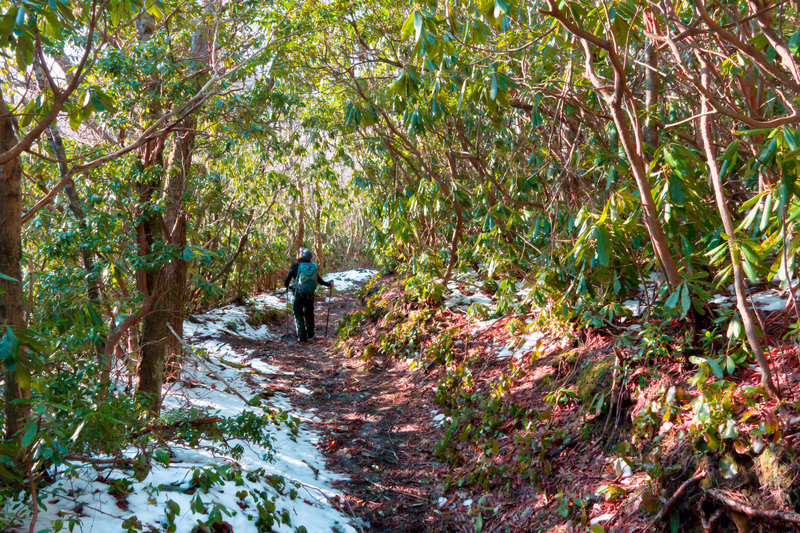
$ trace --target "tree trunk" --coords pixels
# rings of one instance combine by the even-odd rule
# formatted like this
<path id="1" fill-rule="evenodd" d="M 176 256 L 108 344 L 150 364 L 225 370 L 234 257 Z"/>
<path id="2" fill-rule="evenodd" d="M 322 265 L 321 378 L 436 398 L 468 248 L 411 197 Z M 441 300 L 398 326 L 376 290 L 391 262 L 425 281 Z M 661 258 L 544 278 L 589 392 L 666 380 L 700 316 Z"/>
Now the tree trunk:
<path id="1" fill-rule="evenodd" d="M 320 205 L 317 205 L 314 211 L 314 253 L 316 257 L 316 261 L 322 271 L 326 271 L 326 262 L 323 256 L 323 249 L 322 242 L 323 238 L 321 224 L 321 213 L 322 209 Z"/>
<path id="2" fill-rule="evenodd" d="M 167 268 L 167 304 L 170 314 L 169 320 L 172 328 L 179 338 L 170 333 L 167 339 L 166 349 L 170 374 L 177 371 L 183 351 L 183 325 L 187 300 L 187 281 L 188 263 L 184 258 L 183 254 L 187 247 L 187 218 L 183 206 L 187 180 L 189 179 L 196 136 L 196 118 L 190 114 L 180 123 L 181 128 L 175 136 L 173 148 L 167 160 L 167 181 L 165 185 L 166 203 L 165 217 L 169 242 L 176 252 Z M 203 66 L 208 64 L 209 46 L 207 24 L 200 20 L 194 33 L 190 53 L 193 73 L 197 74 Z M 205 15 L 212 15 L 215 9 L 213 0 L 207 0 L 205 6 Z M 196 90 L 201 88 L 202 76 L 196 75 L 194 79 Z"/>
<path id="3" fill-rule="evenodd" d="M 165 303 L 169 311 L 169 321 L 174 331 L 180 338 L 170 333 L 166 340 L 167 374 L 171 375 L 179 369 L 182 352 L 183 324 L 185 316 L 188 262 L 184 259 L 183 254 L 187 246 L 187 225 L 186 214 L 183 208 L 183 202 L 186 181 L 190 171 L 195 138 L 196 120 L 192 117 L 187 117 L 181 124 L 184 130 L 175 136 L 173 148 L 168 158 L 167 169 L 165 221 L 168 232 L 168 239 L 176 254 L 167 266 L 166 273 Z"/>
<path id="4" fill-rule="evenodd" d="M 591 73 L 590 80 L 597 91 L 603 95 L 618 133 L 619 138 L 631 167 L 631 171 L 637 184 L 644 213 L 644 220 L 656 257 L 669 285 L 673 289 L 679 285 L 682 279 L 672 256 L 661 225 L 647 174 L 647 166 L 643 153 L 642 135 L 640 130 L 631 126 L 623 110 L 624 96 L 628 91 L 624 79 L 624 73 L 614 69 L 615 87 L 613 95 L 607 94 L 608 88 L 603 85 L 602 81 Z M 590 68 L 592 54 L 589 42 L 582 38 L 588 68 Z M 635 103 L 631 102 L 634 109 L 632 115 L 636 115 Z"/>
<path id="5" fill-rule="evenodd" d="M 761 375 L 761 386 L 772 394 L 780 395 L 773 382 L 769 363 L 763 352 L 753 319 L 748 307 L 741 258 L 737 246 L 734 223 L 728 208 L 720 173 L 711 139 L 710 114 L 711 108 L 707 99 L 703 96 L 700 122 L 701 136 L 714 189 L 717 207 L 721 217 L 724 231 L 728 238 L 734 282 L 737 309 L 741 317 L 747 340 L 759 366 Z M 700 58 L 702 67 L 701 76 L 704 84 L 709 87 L 710 81 L 709 67 L 704 59 Z"/>
<path id="6" fill-rule="evenodd" d="M 644 142 L 648 145 L 650 155 L 657 149 L 659 141 L 658 129 L 656 124 L 658 97 L 660 88 L 658 66 L 658 43 L 651 38 L 647 38 L 645 46 L 645 60 L 647 67 L 645 71 L 645 101 L 646 115 L 643 131 Z M 646 28 L 650 34 L 659 35 L 658 22 L 652 10 L 646 10 L 644 19 Z"/>
<path id="7" fill-rule="evenodd" d="M 154 244 L 161 239 L 172 248 L 173 254 L 166 265 L 145 270 L 140 277 L 140 284 L 144 286 L 144 292 L 153 298 L 153 308 L 143 319 L 139 375 L 139 393 L 148 400 L 151 413 L 158 414 L 161 406 L 161 393 L 167 355 L 176 364 L 182 350 L 181 342 L 168 330 L 167 323 L 171 325 L 178 336 L 182 338 L 186 299 L 187 261 L 182 257 L 187 245 L 187 223 L 183 205 L 186 181 L 190 171 L 195 139 L 196 118 L 188 115 L 182 122 L 169 156 L 165 173 L 167 177 L 163 189 L 166 199 L 165 214 L 163 218 L 156 212 L 147 213 L 142 219 L 138 231 L 140 254 L 149 254 Z M 198 73 L 198 65 L 207 63 L 208 45 L 206 24 L 200 20 L 194 35 L 189 59 L 195 64 L 193 72 Z M 140 155 L 143 166 L 164 167 L 163 155 L 164 139 L 158 139 L 153 147 L 143 149 Z M 161 189 L 161 183 L 154 181 L 140 187 L 140 198 L 146 206 Z M 148 40 L 153 33 L 149 18 L 140 16 L 137 26 L 141 40 Z M 214 2 L 207 0 L 205 7 L 206 15 L 214 12 Z M 201 76 L 195 76 L 195 83 L 198 88 L 201 83 Z"/>
<path id="8" fill-rule="evenodd" d="M 150 255 L 154 250 L 162 247 L 164 243 L 163 229 L 164 225 L 163 216 L 150 205 L 157 193 L 161 191 L 161 184 L 159 178 L 151 177 L 147 181 L 136 184 L 142 208 L 137 227 L 138 254 L 143 260 L 144 266 L 137 273 L 137 283 L 140 291 L 147 298 L 152 298 L 153 303 L 150 310 L 142 319 L 141 354 L 138 371 L 139 383 L 137 394 L 152 414 L 156 415 L 160 412 L 167 332 L 167 322 L 169 318 L 166 294 L 165 267 L 156 263 Z M 156 139 L 148 143 L 140 156 L 140 174 L 153 173 L 152 167 L 163 166 L 163 139 Z"/>
<path id="9" fill-rule="evenodd" d="M 633 136 L 639 132 L 632 131 L 622 111 L 621 106 L 617 104 L 608 106 L 618 132 L 619 137 L 631 166 L 631 170 L 638 187 L 644 212 L 644 221 L 657 259 L 670 287 L 674 288 L 678 286 L 682 279 L 670 251 L 658 216 L 658 212 L 652 193 L 652 188 L 647 177 L 646 163 L 643 154 L 636 148 L 642 144 L 635 141 Z"/>
<path id="10" fill-rule="evenodd" d="M 301 198 L 297 206 L 297 220 L 296 233 L 292 252 L 296 254 L 299 249 L 303 246 L 305 239 L 305 210 Z"/>
<path id="11" fill-rule="evenodd" d="M 21 262 L 22 256 L 21 236 L 22 190 L 22 167 L 19 157 L 15 157 L 0 166 L 0 272 L 4 277 L 0 278 L 0 326 L 6 326 L 11 328 L 24 326 L 24 316 L 25 304 L 23 291 Z M 29 392 L 21 388 L 16 374 L 13 369 L 5 368 L 5 437 L 10 440 L 22 429 L 28 409 L 23 401 L 29 397 Z M 17 144 L 13 116 L 9 110 L 0 91 L 0 151 L 7 151 Z M 5 327 L 0 332 L 0 339 L 5 333 Z M 20 351 L 26 348 L 19 346 Z"/>
<path id="12" fill-rule="evenodd" d="M 453 232 L 451 243 L 450 255 L 446 272 L 444 276 L 443 283 L 446 285 L 451 276 L 458 257 L 458 247 L 461 237 L 463 221 L 463 211 L 461 205 L 456 196 L 456 186 L 458 178 L 457 168 L 454 156 L 451 150 L 448 154 L 448 160 L 453 182 L 453 190 L 452 194 L 453 204 L 456 216 L 456 223 Z"/>
<path id="13" fill-rule="evenodd" d="M 151 301 L 150 308 L 143 316 L 140 344 L 141 352 L 138 370 L 137 397 L 153 416 L 160 413 L 164 368 L 168 313 L 163 292 L 165 288 L 165 268 L 150 256 L 154 250 L 161 249 L 165 242 L 163 217 L 151 204 L 163 190 L 159 172 L 153 169 L 163 168 L 164 136 L 150 140 L 140 148 L 136 187 L 139 198 L 138 224 L 136 228 L 137 252 L 142 265 L 137 271 L 137 286 L 146 301 Z M 144 11 L 136 19 L 137 36 L 140 42 L 146 42 L 152 38 L 156 28 L 154 16 Z M 148 115 L 152 117 L 158 114 L 157 104 L 152 103 Z"/>

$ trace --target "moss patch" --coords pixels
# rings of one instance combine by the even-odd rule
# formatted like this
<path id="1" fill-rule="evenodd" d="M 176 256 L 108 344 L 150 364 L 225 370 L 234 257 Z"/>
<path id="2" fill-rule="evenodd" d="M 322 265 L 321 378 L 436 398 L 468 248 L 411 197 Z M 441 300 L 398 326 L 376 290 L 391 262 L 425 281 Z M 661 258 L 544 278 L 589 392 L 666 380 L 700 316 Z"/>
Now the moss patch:
<path id="1" fill-rule="evenodd" d="M 559 365 L 565 364 L 570 365 L 576 363 L 578 359 L 581 351 L 577 349 L 573 349 L 562 352 L 554 357 L 555 362 Z"/>
<path id="2" fill-rule="evenodd" d="M 613 354 L 609 354 L 605 358 L 599 357 L 595 359 L 589 359 L 577 374 L 577 386 L 578 396 L 580 401 L 583 406 L 588 407 L 594 399 L 596 395 L 602 391 L 610 390 L 612 372 L 611 368 L 614 364 L 615 358 Z"/>
<path id="3" fill-rule="evenodd" d="M 754 466 L 761 486 L 769 488 L 776 500 L 783 504 L 794 505 L 792 496 L 796 495 L 798 489 L 794 485 L 796 476 L 793 468 L 771 449 L 768 447 L 754 460 Z"/>

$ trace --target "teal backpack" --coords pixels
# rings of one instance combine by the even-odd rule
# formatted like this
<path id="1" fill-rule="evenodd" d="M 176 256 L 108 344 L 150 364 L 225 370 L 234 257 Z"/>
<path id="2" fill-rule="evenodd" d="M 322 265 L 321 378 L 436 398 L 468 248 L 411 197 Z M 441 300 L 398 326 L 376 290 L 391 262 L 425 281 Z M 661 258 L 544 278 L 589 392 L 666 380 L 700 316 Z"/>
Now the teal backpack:
<path id="1" fill-rule="evenodd" d="M 298 270 L 296 286 L 296 293 L 305 296 L 311 296 L 315 293 L 317 286 L 318 268 L 316 263 L 309 262 L 298 263 Z"/>

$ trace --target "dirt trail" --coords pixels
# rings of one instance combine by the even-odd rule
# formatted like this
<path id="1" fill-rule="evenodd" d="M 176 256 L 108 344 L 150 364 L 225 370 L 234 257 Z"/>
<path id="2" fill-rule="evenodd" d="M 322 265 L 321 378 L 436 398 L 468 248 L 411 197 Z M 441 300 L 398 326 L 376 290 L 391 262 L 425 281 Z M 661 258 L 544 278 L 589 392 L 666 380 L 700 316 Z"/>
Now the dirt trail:
<path id="1" fill-rule="evenodd" d="M 267 362 L 293 374 L 284 377 L 288 382 L 277 384 L 277 390 L 290 396 L 293 405 L 307 413 L 316 415 L 321 422 L 310 424 L 322 433 L 321 445 L 331 469 L 347 475 L 349 479 L 337 487 L 347 494 L 347 501 L 337 502 L 342 511 L 363 520 L 362 529 L 366 531 L 395 532 L 420 531 L 450 531 L 448 516 L 438 511 L 437 500 L 442 491 L 434 480 L 440 479 L 444 471 L 432 454 L 439 433 L 431 421 L 434 377 L 411 372 L 405 362 L 391 362 L 365 371 L 364 362 L 357 358 L 348 358 L 334 350 L 337 322 L 358 302 L 351 296 L 340 295 L 332 302 L 329 337 L 325 338 L 325 312 L 318 303 L 317 312 L 317 337 L 309 344 L 275 341 L 257 344 L 256 354 Z M 296 389 L 299 384 L 311 390 L 311 394 L 300 394 Z"/>

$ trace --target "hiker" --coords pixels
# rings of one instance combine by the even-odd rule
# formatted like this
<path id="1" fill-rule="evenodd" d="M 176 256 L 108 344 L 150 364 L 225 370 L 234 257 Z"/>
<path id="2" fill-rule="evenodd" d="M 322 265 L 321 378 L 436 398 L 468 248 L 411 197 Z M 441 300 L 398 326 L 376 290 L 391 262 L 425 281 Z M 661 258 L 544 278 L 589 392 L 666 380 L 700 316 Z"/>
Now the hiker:
<path id="1" fill-rule="evenodd" d="M 297 278 L 292 286 L 294 293 L 293 310 L 298 338 L 298 342 L 306 342 L 314 337 L 314 295 L 318 283 L 327 287 L 333 287 L 333 281 L 329 282 L 324 281 L 319 275 L 317 265 L 311 261 L 313 252 L 306 248 L 300 248 L 296 262 L 291 265 L 284 284 L 288 292 L 292 278 Z"/>

